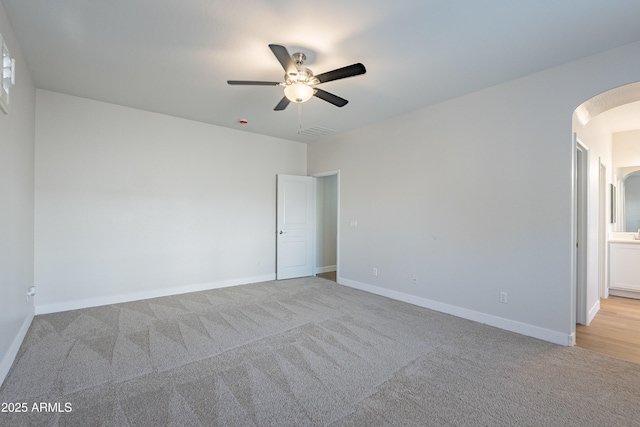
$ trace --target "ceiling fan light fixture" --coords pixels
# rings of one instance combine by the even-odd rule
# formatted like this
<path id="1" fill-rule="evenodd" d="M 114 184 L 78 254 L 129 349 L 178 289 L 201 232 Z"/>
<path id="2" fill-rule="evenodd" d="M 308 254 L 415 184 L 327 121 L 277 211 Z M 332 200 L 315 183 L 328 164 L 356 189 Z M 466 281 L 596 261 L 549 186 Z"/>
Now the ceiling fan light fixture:
<path id="1" fill-rule="evenodd" d="M 362 63 L 358 63 L 316 75 L 310 69 L 302 67 L 307 57 L 302 53 L 295 53 L 291 56 L 283 45 L 269 44 L 270 49 L 284 70 L 284 81 L 279 82 L 267 81 L 254 81 L 228 80 L 227 84 L 232 85 L 269 86 L 284 87 L 284 96 L 275 107 L 273 111 L 283 111 L 291 102 L 300 104 L 308 101 L 314 96 L 338 107 L 344 107 L 349 101 L 326 91 L 315 87 L 317 85 L 363 74 L 367 71 Z"/>
<path id="2" fill-rule="evenodd" d="M 285 96 L 292 102 L 297 103 L 303 103 L 307 101 L 313 97 L 314 93 L 314 89 L 310 86 L 304 83 L 300 82 L 295 82 L 285 87 L 284 92 Z"/>

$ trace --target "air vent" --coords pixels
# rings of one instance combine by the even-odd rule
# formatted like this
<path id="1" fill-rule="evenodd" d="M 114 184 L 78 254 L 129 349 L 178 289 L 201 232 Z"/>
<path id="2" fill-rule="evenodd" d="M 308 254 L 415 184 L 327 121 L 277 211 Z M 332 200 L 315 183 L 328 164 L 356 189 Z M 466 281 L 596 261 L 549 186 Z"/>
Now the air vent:
<path id="1" fill-rule="evenodd" d="M 309 128 L 301 130 L 298 133 L 299 135 L 311 138 L 318 138 L 332 134 L 336 133 L 336 131 L 331 129 L 326 128 L 315 125 Z"/>

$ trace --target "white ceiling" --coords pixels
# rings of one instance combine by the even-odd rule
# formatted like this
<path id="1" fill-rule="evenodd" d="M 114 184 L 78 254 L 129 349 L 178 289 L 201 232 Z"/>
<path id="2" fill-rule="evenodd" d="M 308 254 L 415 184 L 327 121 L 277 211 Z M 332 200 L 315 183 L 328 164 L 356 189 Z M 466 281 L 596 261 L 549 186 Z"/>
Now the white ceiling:
<path id="1" fill-rule="evenodd" d="M 631 102 L 608 110 L 602 113 L 610 128 L 612 133 L 621 132 L 640 129 L 640 102 Z"/>
<path id="2" fill-rule="evenodd" d="M 291 53 L 302 51 L 308 58 L 306 65 L 317 74 L 361 61 L 368 69 L 365 75 L 323 84 L 321 88 L 351 101 L 341 109 L 314 97 L 301 108 L 302 130 L 314 126 L 342 132 L 638 40 L 640 40 L 640 1 L 622 0 L 593 1 L 575 0 L 538 0 L 534 1 L 472 0 L 326 0 L 321 3 L 283 0 L 113 0 L 105 1 L 61 0 L 2 0 L 37 87 L 45 89 L 306 143 L 314 139 L 298 134 L 299 109 L 293 104 L 280 113 L 272 110 L 282 97 L 282 88 L 228 86 L 227 79 L 281 81 L 284 72 L 268 47 L 268 43 L 284 44 Z M 242 127 L 237 120 L 246 119 L 250 122 Z"/>

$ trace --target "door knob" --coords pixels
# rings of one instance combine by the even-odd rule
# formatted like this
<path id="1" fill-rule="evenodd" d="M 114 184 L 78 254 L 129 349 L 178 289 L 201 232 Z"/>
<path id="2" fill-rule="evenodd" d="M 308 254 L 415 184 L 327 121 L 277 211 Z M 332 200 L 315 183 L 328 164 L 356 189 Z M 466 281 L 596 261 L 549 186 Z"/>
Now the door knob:
<path id="1" fill-rule="evenodd" d="M 285 234 L 286 232 L 281 230 L 280 229 L 279 234 Z"/>

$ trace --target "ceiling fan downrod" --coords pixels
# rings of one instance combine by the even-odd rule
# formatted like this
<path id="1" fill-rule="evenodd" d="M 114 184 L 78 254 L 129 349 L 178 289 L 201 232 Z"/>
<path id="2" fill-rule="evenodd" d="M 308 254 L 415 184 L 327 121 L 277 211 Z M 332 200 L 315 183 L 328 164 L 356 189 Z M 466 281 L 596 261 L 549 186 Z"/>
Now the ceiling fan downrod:
<path id="1" fill-rule="evenodd" d="M 292 59 L 294 62 L 297 68 L 299 68 L 303 65 L 306 60 L 307 59 L 305 54 L 303 53 L 297 52 L 292 55 Z"/>

